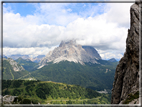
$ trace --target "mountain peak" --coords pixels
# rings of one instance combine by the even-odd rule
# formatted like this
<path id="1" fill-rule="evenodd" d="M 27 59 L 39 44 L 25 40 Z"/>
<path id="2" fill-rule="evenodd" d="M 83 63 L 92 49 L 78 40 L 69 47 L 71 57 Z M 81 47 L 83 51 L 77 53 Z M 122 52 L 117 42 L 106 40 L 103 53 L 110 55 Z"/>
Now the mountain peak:
<path id="1" fill-rule="evenodd" d="M 94 48 L 90 46 L 82 46 L 76 43 L 76 40 L 70 40 L 68 41 L 61 41 L 60 45 L 52 51 L 49 52 L 46 56 L 46 57 L 41 60 L 39 64 L 40 67 L 38 68 L 44 67 L 42 66 L 46 65 L 46 63 L 54 61 L 53 62 L 53 63 L 57 63 L 61 61 L 66 61 L 64 60 L 77 63 L 84 64 L 84 62 L 98 63 L 97 60 L 102 58 L 100 56 L 98 53 L 95 49 L 96 48 Z"/>
<path id="2" fill-rule="evenodd" d="M 112 58 L 107 61 L 111 62 L 117 62 L 115 58 Z"/>
<path id="3" fill-rule="evenodd" d="M 9 61 L 10 64 L 15 72 L 26 70 L 24 68 L 11 58 L 8 58 L 7 61 Z"/>
<path id="4" fill-rule="evenodd" d="M 72 39 L 74 40 L 64 41 L 62 40 L 59 46 L 60 47 L 67 45 L 76 45 L 76 40 Z"/>

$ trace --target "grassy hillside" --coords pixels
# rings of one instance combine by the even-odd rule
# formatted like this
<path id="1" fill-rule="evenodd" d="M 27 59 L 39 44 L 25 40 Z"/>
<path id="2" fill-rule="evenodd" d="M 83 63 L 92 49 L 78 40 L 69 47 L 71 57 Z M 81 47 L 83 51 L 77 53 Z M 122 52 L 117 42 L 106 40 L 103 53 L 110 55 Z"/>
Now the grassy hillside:
<path id="1" fill-rule="evenodd" d="M 8 60 L 3 60 L 3 79 L 17 79 L 21 77 L 29 74 L 29 72 L 25 70 L 16 72 L 14 71 Z"/>
<path id="2" fill-rule="evenodd" d="M 42 68 L 32 72 L 31 75 L 37 79 L 39 80 L 46 81 L 52 81 L 65 83 L 70 84 L 74 84 L 79 85 L 85 87 L 92 88 L 90 89 L 97 90 L 112 89 L 112 86 L 114 78 L 115 69 L 117 64 L 116 64 L 106 61 L 101 60 L 102 62 L 100 63 L 106 63 L 104 64 L 97 64 L 87 63 L 84 65 L 79 64 L 81 63 L 76 63 L 72 62 L 64 61 L 57 63 L 53 64 L 49 63 L 48 66 L 45 66 Z"/>
<path id="3" fill-rule="evenodd" d="M 46 104 L 84 104 L 105 104 L 110 103 L 110 95 L 108 94 L 101 94 L 93 90 L 84 88 L 76 85 L 69 85 L 61 83 L 57 83 L 49 81 L 36 81 L 18 80 L 4 80 L 2 81 L 3 85 L 2 92 L 3 90 L 3 95 L 7 95 L 18 96 L 18 103 L 16 99 L 14 103 L 28 104 L 27 103 L 31 104 L 31 102 L 37 104 L 37 103 Z"/>

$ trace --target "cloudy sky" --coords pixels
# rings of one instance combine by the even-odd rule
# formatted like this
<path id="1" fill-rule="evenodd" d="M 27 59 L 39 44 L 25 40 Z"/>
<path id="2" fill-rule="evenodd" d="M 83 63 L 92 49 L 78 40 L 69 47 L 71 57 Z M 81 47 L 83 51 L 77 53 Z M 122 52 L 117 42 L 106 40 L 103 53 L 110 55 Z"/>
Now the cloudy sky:
<path id="1" fill-rule="evenodd" d="M 7 56 L 14 54 L 30 55 L 32 57 L 39 55 L 45 55 L 59 45 L 62 40 L 76 39 L 78 44 L 85 45 L 89 45 L 94 47 L 99 53 L 103 59 L 108 59 L 113 58 L 120 59 L 123 55 L 125 51 L 126 43 L 127 32 L 130 27 L 130 7 L 133 3 L 4 3 L 3 6 L 3 54 Z"/>

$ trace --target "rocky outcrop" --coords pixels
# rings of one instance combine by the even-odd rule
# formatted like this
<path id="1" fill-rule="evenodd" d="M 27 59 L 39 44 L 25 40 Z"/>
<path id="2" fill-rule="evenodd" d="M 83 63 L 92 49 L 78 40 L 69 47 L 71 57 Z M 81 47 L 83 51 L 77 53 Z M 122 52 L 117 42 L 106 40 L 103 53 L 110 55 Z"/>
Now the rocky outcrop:
<path id="1" fill-rule="evenodd" d="M 3 104 L 12 104 L 12 103 L 18 96 L 5 95 L 4 97 L 3 95 L 3 99 L 1 100 L 3 100 Z"/>
<path id="2" fill-rule="evenodd" d="M 99 63 L 95 60 L 101 59 L 100 55 L 98 53 L 93 47 L 89 46 L 82 46 L 78 44 L 77 44 L 75 40 L 71 40 L 66 42 L 64 41 L 62 41 L 59 46 L 60 47 L 55 48 L 54 50 L 49 52 L 46 56 L 46 57 L 41 60 L 39 64 L 40 67 L 39 68 L 43 67 L 48 62 L 58 63 L 58 62 L 66 60 L 71 62 L 72 61 L 76 63 L 79 63 L 84 64 L 84 62 Z"/>
<path id="3" fill-rule="evenodd" d="M 29 58 L 32 62 L 39 63 L 42 59 L 43 57 L 44 59 L 45 55 L 38 55 L 38 56 L 33 58 Z"/>
<path id="4" fill-rule="evenodd" d="M 8 60 L 14 71 L 16 72 L 25 70 L 22 66 L 17 63 L 17 62 L 10 58 L 4 60 Z"/>
<path id="5" fill-rule="evenodd" d="M 124 55 L 119 62 L 119 63 L 116 69 L 115 75 L 112 92 L 112 96 L 111 103 L 114 104 L 123 104 L 129 97 L 129 95 L 133 95 L 137 92 L 139 91 L 139 74 L 140 76 L 139 69 L 139 36 L 140 34 L 139 29 L 141 25 L 140 18 L 140 7 L 138 2 L 134 4 L 133 4 L 130 9 L 131 20 L 130 24 L 131 24 L 129 31 L 128 29 L 128 34 L 126 42 L 126 53 L 125 51 Z M 134 103 L 139 103 L 139 100 L 137 100 L 138 101 Z M 129 102 L 132 103 L 133 101 Z M 137 99 L 133 99 L 135 100 Z"/>
<path id="6" fill-rule="evenodd" d="M 98 53 L 96 49 L 95 49 L 91 46 L 82 46 L 83 50 L 84 48 L 85 50 L 90 56 L 94 56 L 98 59 L 101 59 L 101 57 Z"/>

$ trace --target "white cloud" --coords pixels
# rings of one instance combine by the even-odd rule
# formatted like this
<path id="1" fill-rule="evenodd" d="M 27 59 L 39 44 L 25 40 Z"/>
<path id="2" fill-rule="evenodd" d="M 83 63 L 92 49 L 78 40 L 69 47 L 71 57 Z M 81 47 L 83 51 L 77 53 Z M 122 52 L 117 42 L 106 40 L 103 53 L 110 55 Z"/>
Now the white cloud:
<path id="1" fill-rule="evenodd" d="M 28 55 L 34 57 L 38 56 L 39 55 L 45 55 L 50 51 L 51 51 L 58 46 L 52 46 L 51 48 L 43 47 L 36 47 L 32 48 L 34 47 L 28 48 L 11 48 L 7 47 L 3 48 L 3 54 L 9 56 L 15 54 Z"/>
<path id="2" fill-rule="evenodd" d="M 78 43 L 82 44 L 83 45 L 91 45 L 95 47 L 97 47 L 103 49 L 110 49 L 108 48 L 115 49 L 120 49 L 124 51 L 125 47 L 125 41 L 127 34 L 127 28 L 122 27 L 118 27 L 117 23 L 106 23 L 108 22 L 104 19 L 101 19 L 100 16 L 98 17 L 83 19 L 84 18 L 79 18 L 75 21 L 69 24 L 66 29 L 63 35 L 67 35 L 66 38 L 69 39 L 74 38 L 78 39 Z"/>
<path id="3" fill-rule="evenodd" d="M 60 35 L 61 31 L 64 27 L 51 25 L 45 24 L 39 25 L 28 23 L 20 15 L 20 14 L 7 13 L 5 14 L 4 15 L 4 27 L 3 25 L 4 31 L 4 46 L 15 47 L 29 47 L 46 46 L 55 45 L 59 44 L 59 41 L 56 40 L 56 37 Z M 10 19 L 8 18 L 11 17 Z"/>
<path id="4" fill-rule="evenodd" d="M 39 22 L 40 24 L 43 23 L 54 24 L 64 26 L 68 24 L 69 22 L 74 20 L 79 17 L 76 13 L 71 13 L 72 10 L 69 8 L 65 9 L 67 8 L 64 8 L 70 5 L 70 3 L 46 3 L 48 4 L 44 3 L 39 3 L 41 4 L 36 5 L 37 8 L 35 13 L 34 16 L 39 18 Z"/>
<path id="5" fill-rule="evenodd" d="M 117 50 L 118 51 L 110 50 L 104 50 L 106 51 L 102 50 L 97 50 L 100 55 L 102 58 L 103 59 L 107 60 L 113 58 L 114 58 L 118 60 L 123 57 L 123 53 L 122 55 L 121 51 Z"/>
<path id="6" fill-rule="evenodd" d="M 129 14 L 130 6 L 131 4 L 126 3 L 124 4 L 118 4 L 112 3 L 114 4 L 108 4 L 102 8 L 105 9 L 105 13 L 96 16 L 90 15 L 90 17 L 86 18 L 84 18 L 79 16 L 75 13 L 69 13 L 73 10 L 70 8 L 65 9 L 64 7 L 69 5 L 68 4 L 58 5 L 53 4 L 51 5 L 47 5 L 43 4 L 37 5 L 37 12 L 33 15 L 29 15 L 25 17 L 22 17 L 19 13 L 15 14 L 14 13 L 5 11 L 4 16 L 4 32 L 3 30 L 4 36 L 4 53 L 5 55 L 10 54 L 31 54 L 29 55 L 47 54 L 47 53 L 52 46 L 58 46 L 61 40 L 73 39 L 73 38 L 77 39 L 77 42 L 83 45 L 90 45 L 94 46 L 97 50 L 99 50 L 101 56 L 105 59 L 109 59 L 113 57 L 118 58 L 122 57 L 122 53 L 124 53 L 125 49 L 125 44 L 127 35 L 127 31 L 129 27 L 130 12 Z M 56 22 L 57 24 L 58 25 L 52 25 L 52 21 Z M 90 9 L 90 13 L 94 14 L 92 9 L 91 11 Z M 40 24 L 44 22 L 49 23 L 47 24 Z M 107 51 L 109 50 L 113 50 L 115 52 Z M 62 24 L 62 26 L 57 26 L 59 25 Z M 14 48 L 9 48 L 12 47 Z M 39 48 L 42 47 L 41 49 Z"/>
<path id="7" fill-rule="evenodd" d="M 129 26 L 130 20 L 130 6 L 133 4 L 131 3 L 109 3 L 111 4 L 107 4 L 106 8 L 105 6 L 106 12 L 107 13 L 103 14 L 103 18 L 104 16 L 106 18 L 108 22 L 115 22 L 116 24 L 116 21 L 119 25 L 120 26 L 124 26 L 128 28 L 129 27 L 131 26 Z"/>

